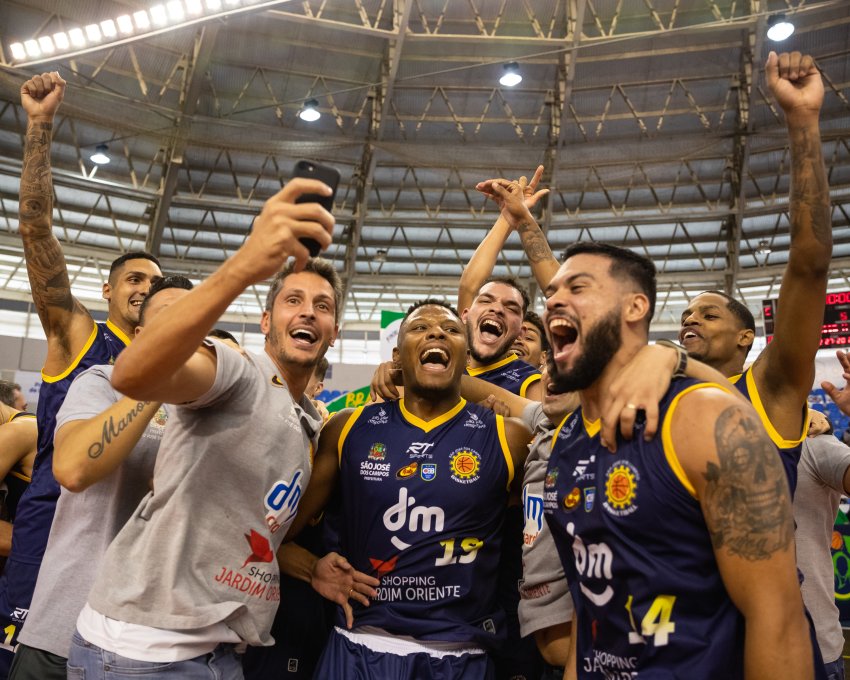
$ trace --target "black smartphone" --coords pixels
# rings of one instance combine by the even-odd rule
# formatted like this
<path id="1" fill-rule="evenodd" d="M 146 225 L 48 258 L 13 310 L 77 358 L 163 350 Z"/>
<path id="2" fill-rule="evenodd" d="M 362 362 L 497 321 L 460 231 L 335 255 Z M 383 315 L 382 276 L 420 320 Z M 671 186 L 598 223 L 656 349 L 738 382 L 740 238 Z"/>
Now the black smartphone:
<path id="1" fill-rule="evenodd" d="M 337 169 L 307 160 L 300 160 L 296 163 L 292 176 L 294 178 L 299 177 L 320 180 L 331 188 L 332 192 L 328 197 L 316 194 L 303 194 L 296 200 L 296 204 L 307 203 L 320 203 L 328 212 L 332 212 L 334 198 L 336 193 L 340 178 L 340 174 Z M 301 242 L 309 251 L 311 257 L 316 257 L 320 251 L 320 245 L 316 240 L 308 238 L 300 238 Z"/>

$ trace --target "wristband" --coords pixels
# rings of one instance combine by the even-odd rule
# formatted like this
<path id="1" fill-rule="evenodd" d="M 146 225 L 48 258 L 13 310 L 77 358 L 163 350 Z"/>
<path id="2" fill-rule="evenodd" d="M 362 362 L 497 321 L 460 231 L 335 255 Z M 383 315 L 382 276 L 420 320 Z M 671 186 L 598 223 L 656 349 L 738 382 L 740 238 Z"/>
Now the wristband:
<path id="1" fill-rule="evenodd" d="M 675 349 L 678 355 L 677 364 L 673 373 L 673 378 L 681 378 L 686 377 L 686 372 L 688 360 L 688 355 L 685 349 L 678 344 L 670 340 L 664 339 L 656 340 L 655 344 Z"/>

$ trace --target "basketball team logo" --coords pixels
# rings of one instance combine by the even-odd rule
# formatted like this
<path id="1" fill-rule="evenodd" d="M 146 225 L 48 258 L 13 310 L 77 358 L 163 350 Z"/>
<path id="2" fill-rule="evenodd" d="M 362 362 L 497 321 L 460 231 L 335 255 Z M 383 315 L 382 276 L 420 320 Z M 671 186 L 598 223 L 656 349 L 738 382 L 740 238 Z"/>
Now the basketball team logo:
<path id="1" fill-rule="evenodd" d="M 555 468 L 548 471 L 545 480 L 544 484 L 545 488 L 553 488 L 557 484 L 558 474 L 558 468 Z"/>
<path id="2" fill-rule="evenodd" d="M 423 463 L 420 469 L 420 473 L 421 477 L 424 481 L 431 481 L 435 479 L 437 470 L 437 465 L 433 463 Z"/>
<path id="3" fill-rule="evenodd" d="M 635 500 L 640 476 L 638 470 L 629 461 L 621 460 L 610 466 L 606 474 L 605 487 L 606 498 L 602 506 L 611 514 L 619 517 L 623 517 L 631 514 L 638 509 Z"/>
<path id="4" fill-rule="evenodd" d="M 468 448 L 460 448 L 453 452 L 449 459 L 452 480 L 462 484 L 469 484 L 479 480 L 480 460 L 480 455 L 476 452 Z"/>
<path id="5" fill-rule="evenodd" d="M 153 418 L 151 422 L 160 428 L 164 428 L 167 422 L 167 413 L 164 407 L 160 406 Z"/>
<path id="6" fill-rule="evenodd" d="M 375 442 L 371 447 L 369 451 L 368 458 L 369 460 L 382 461 L 386 458 L 386 448 L 385 444 L 379 442 Z"/>
<path id="7" fill-rule="evenodd" d="M 398 470 L 396 473 L 396 479 L 407 479 L 416 475 L 419 466 L 418 462 L 414 461 Z"/>

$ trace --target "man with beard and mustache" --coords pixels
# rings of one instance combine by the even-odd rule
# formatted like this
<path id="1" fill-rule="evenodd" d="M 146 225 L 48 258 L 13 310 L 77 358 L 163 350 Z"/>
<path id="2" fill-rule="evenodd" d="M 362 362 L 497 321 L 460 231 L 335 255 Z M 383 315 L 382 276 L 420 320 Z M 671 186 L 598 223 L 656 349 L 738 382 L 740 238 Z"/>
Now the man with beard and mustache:
<path id="1" fill-rule="evenodd" d="M 158 454 L 152 487 L 107 549 L 72 638 L 68 662 L 68 676 L 119 680 L 145 674 L 182 679 L 208 677 L 241 680 L 243 675 L 236 645 L 271 645 L 269 632 L 279 599 L 279 569 L 275 558 L 310 475 L 310 453 L 322 422 L 304 391 L 315 367 L 337 336 L 341 294 L 340 280 L 331 263 L 310 256 L 300 239 L 311 238 L 327 249 L 335 220 L 319 203 L 294 203 L 303 194 L 331 195 L 331 190 L 318 180 L 294 179 L 265 203 L 244 245 L 198 286 L 160 312 L 115 363 L 111 381 L 117 391 L 140 402 L 157 401 L 173 405 Z M 273 277 L 260 325 L 267 338 L 262 353 L 239 351 L 204 337 L 236 297 L 247 287 Z M 340 601 L 354 582 L 351 567 L 339 556 L 314 564 L 348 576 Z"/>
<path id="2" fill-rule="evenodd" d="M 600 443 L 599 421 L 603 399 L 625 364 L 646 344 L 655 302 L 655 268 L 650 261 L 630 251 L 600 243 L 578 243 L 566 249 L 563 263 L 546 289 L 547 305 L 544 319 L 551 346 L 550 371 L 559 391 L 579 391 L 580 407 L 558 427 L 544 484 L 544 509 L 570 585 L 576 610 L 570 670 L 580 678 L 617 677 L 686 677 L 697 680 L 767 677 L 799 680 L 813 677 L 813 652 L 795 569 L 794 532 L 790 499 L 781 462 L 754 409 L 727 385 L 676 378 L 658 405 L 662 436 L 646 441 L 638 422 L 634 439 L 619 442 L 614 456 Z"/>
<path id="3" fill-rule="evenodd" d="M 441 300 L 426 300 L 411 306 L 399 329 L 398 346 L 405 391 L 402 399 L 336 413 L 323 429 L 310 482 L 292 530 L 296 532 L 323 509 L 330 496 L 339 497 L 338 543 L 354 567 L 382 579 L 369 608 L 355 607 L 353 630 L 336 627 L 314 677 L 341 679 L 367 677 L 417 680 L 425 677 L 493 679 L 494 667 L 487 654 L 504 640 L 505 622 L 496 597 L 496 579 L 502 544 L 501 529 L 510 487 L 518 484 L 531 433 L 523 424 L 463 399 L 459 393 L 466 365 L 467 340 L 464 325 L 455 310 Z"/>

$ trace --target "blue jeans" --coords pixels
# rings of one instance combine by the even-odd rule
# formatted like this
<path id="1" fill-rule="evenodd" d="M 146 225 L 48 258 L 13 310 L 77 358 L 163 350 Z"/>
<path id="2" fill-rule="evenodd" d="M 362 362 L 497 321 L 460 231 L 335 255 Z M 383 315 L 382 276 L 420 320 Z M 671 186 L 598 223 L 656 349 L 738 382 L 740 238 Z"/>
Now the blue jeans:
<path id="1" fill-rule="evenodd" d="M 827 680 L 845 680 L 844 663 L 844 659 L 840 656 L 836 661 L 824 664 Z"/>
<path id="2" fill-rule="evenodd" d="M 155 680 L 174 678 L 182 680 L 243 680 L 241 661 L 239 655 L 235 653 L 233 645 L 221 644 L 211 653 L 183 661 L 171 662 L 153 662 L 133 660 L 105 650 L 88 642 L 75 632 L 72 639 L 67 669 L 68 680 L 132 680 L 143 677 Z"/>

